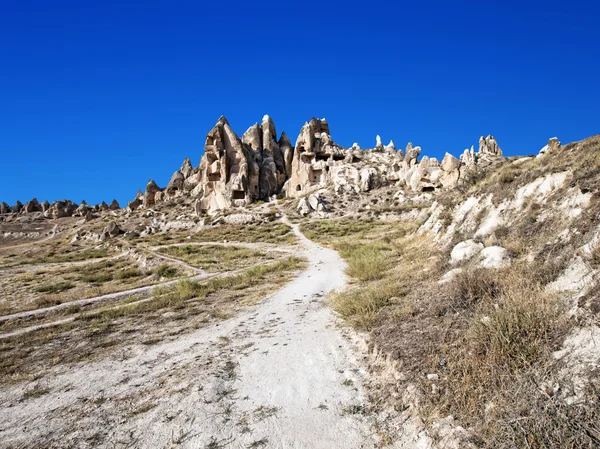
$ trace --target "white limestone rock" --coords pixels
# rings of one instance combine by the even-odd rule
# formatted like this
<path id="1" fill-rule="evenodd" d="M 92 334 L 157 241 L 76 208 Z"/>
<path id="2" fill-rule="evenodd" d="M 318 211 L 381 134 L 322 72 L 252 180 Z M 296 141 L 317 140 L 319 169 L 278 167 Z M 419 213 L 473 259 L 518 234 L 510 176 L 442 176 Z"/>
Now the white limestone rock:
<path id="1" fill-rule="evenodd" d="M 452 249 L 450 262 L 454 264 L 469 260 L 478 254 L 484 249 L 484 245 L 481 243 L 471 239 L 464 241 L 459 243 Z"/>
<path id="2" fill-rule="evenodd" d="M 480 254 L 481 259 L 480 266 L 483 268 L 502 268 L 507 267 L 511 265 L 511 259 L 508 250 L 500 246 L 490 246 L 482 250 Z"/>

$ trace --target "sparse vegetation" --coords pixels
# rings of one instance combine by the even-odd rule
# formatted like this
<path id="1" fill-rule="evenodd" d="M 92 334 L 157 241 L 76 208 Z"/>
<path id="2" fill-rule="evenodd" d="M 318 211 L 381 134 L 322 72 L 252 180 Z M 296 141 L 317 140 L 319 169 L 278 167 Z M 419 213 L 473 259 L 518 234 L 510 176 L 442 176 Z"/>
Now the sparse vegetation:
<path id="1" fill-rule="evenodd" d="M 364 235 L 364 233 L 382 225 L 382 222 L 369 220 L 352 220 L 344 219 L 342 220 L 323 220 L 307 222 L 302 223 L 301 230 L 309 239 L 328 245 L 332 242 L 331 238 L 338 238 L 353 235 Z"/>
<path id="2" fill-rule="evenodd" d="M 458 228 L 447 252 L 442 252 L 414 235 L 385 236 L 392 225 L 380 223 L 359 227 L 352 223 L 335 228 L 333 223 L 307 223 L 302 227 L 328 245 L 338 249 L 349 265 L 348 274 L 355 280 L 347 290 L 331 297 L 332 306 L 351 325 L 371 332 L 373 344 L 399 361 L 405 382 L 418 385 L 422 395 L 421 406 L 429 422 L 450 415 L 461 425 L 472 430 L 476 447 L 523 448 L 596 447 L 600 442 L 598 383 L 591 372 L 585 384 L 589 391 L 584 402 L 568 403 L 564 394 L 542 386 L 555 381 L 561 390 L 573 390 L 570 377 L 560 374 L 560 365 L 552 355 L 578 323 L 566 313 L 567 305 L 562 298 L 549 292 L 547 286 L 563 272 L 581 245 L 593 239 L 599 208 L 596 198 L 578 221 L 559 213 L 547 213 L 562 198 L 559 194 L 542 202 L 529 198 L 514 221 L 496 228 L 485 245 L 499 245 L 507 249 L 513 262 L 511 267 L 494 270 L 478 268 L 476 261 L 465 263 L 449 282 L 439 285 L 440 276 L 448 271 L 449 250 L 457 243 L 473 237 L 484 218 L 483 211 L 472 217 L 472 228 Z M 453 209 L 470 195 L 485 196 L 492 192 L 494 205 L 512 196 L 518 188 L 542 175 L 573 169 L 573 182 L 590 189 L 590 174 L 600 166 L 600 157 L 590 151 L 580 162 L 568 146 L 564 148 L 572 165 L 566 166 L 561 156 L 529 160 L 515 164 L 508 162 L 467 175 L 461 192 L 440 196 L 438 202 L 445 208 L 439 218 L 445 228 L 453 222 Z M 600 266 L 599 249 L 591 246 L 584 258 L 591 268 Z M 579 299 L 590 310 L 600 310 L 596 292 Z M 571 239 L 557 237 L 566 228 L 576 229 Z M 381 386 L 377 396 L 390 397 L 389 387 Z M 429 379 L 424 373 L 436 375 Z"/>
<path id="3" fill-rule="evenodd" d="M 74 283 L 63 281 L 54 283 L 42 285 L 40 287 L 34 288 L 34 292 L 45 293 L 60 293 L 75 287 Z"/>
<path id="4" fill-rule="evenodd" d="M 0 384 L 19 381 L 34 373 L 41 375 L 55 365 L 72 363 L 102 356 L 114 346 L 129 343 L 153 344 L 167 337 L 171 332 L 177 334 L 194 330 L 213 321 L 228 318 L 241 306 L 254 304 L 290 279 L 295 271 L 305 266 L 305 261 L 294 256 L 267 264 L 247 268 L 237 275 L 217 277 L 201 282 L 184 280 L 168 287 L 155 288 L 154 297 L 143 299 L 138 297 L 102 307 L 83 313 L 73 322 L 31 332 L 25 335 L 0 340 Z M 76 349 L 56 343 L 71 338 L 77 339 L 78 344 Z M 142 326 L 146 337 L 140 343 L 138 331 Z M 46 360 L 52 360 L 52 365 L 47 365 Z"/>
<path id="5" fill-rule="evenodd" d="M 25 401 L 25 400 L 38 398 L 47 394 L 50 392 L 50 389 L 43 387 L 39 385 L 36 385 L 36 386 L 32 388 L 25 391 L 21 399 L 21 401 Z"/>
<path id="6" fill-rule="evenodd" d="M 160 279 L 161 278 L 173 278 L 177 276 L 178 272 L 177 268 L 171 266 L 166 264 L 162 264 L 157 268 L 155 272 L 157 277 Z"/>
<path id="7" fill-rule="evenodd" d="M 172 246 L 161 248 L 159 251 L 163 254 L 180 259 L 192 265 L 203 269 L 209 272 L 214 272 L 227 271 L 248 266 L 253 265 L 261 261 L 272 259 L 273 255 L 257 250 L 239 246 L 213 245 L 184 245 L 182 246 Z"/>
<path id="8" fill-rule="evenodd" d="M 246 225 L 238 225 L 220 224 L 203 228 L 198 232 L 191 235 L 182 233 L 179 234 L 175 233 L 153 234 L 149 236 L 143 241 L 151 244 L 162 245 L 177 243 L 210 242 L 221 242 L 226 241 L 230 242 L 251 243 L 290 244 L 296 243 L 296 239 L 288 225 L 275 221 L 265 221 L 267 222 L 257 223 Z"/>
<path id="9" fill-rule="evenodd" d="M 408 237 L 407 234 L 414 229 L 414 225 L 403 223 L 385 224 L 377 221 L 373 226 L 346 229 L 339 238 L 329 239 L 329 243 L 340 252 L 348 264 L 348 274 L 361 282 L 342 292 L 333 295 L 331 301 L 334 309 L 355 326 L 362 329 L 370 329 L 381 309 L 402 297 L 413 282 L 417 282 L 432 262 L 427 258 L 433 254 L 431 245 L 419 237 Z M 415 253 L 418 246 L 420 254 Z"/>

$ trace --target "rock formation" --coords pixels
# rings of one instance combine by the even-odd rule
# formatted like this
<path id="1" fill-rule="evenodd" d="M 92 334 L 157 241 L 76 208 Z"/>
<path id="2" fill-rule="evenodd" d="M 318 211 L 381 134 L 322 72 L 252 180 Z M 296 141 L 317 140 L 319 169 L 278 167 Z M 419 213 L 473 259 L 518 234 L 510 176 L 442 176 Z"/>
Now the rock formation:
<path id="1" fill-rule="evenodd" d="M 502 150 L 501 150 L 493 136 L 489 135 L 487 137 L 481 136 L 479 142 L 479 147 L 478 154 L 483 155 L 502 156 Z"/>
<path id="2" fill-rule="evenodd" d="M 151 207 L 155 205 L 158 199 L 159 203 L 162 198 L 162 194 L 163 190 L 158 186 L 154 180 L 149 180 L 146 186 L 145 192 L 143 198 L 143 204 L 145 208 Z"/>
<path id="3" fill-rule="evenodd" d="M 51 204 L 46 200 L 40 204 L 37 198 L 33 198 L 24 205 L 18 200 L 14 206 L 10 206 L 4 202 L 0 203 L 0 215 L 15 214 L 18 216 L 24 216 L 34 214 L 39 214 L 39 216 L 44 218 L 53 219 L 68 217 L 89 217 L 90 212 L 98 212 L 111 210 L 115 211 L 120 209 L 118 202 L 114 199 L 109 207 L 105 202 L 94 206 L 88 205 L 84 199 L 79 205 L 70 200 L 55 201 Z"/>
<path id="4" fill-rule="evenodd" d="M 393 141 L 384 146 L 379 135 L 373 149 L 361 150 L 356 142 L 349 150 L 335 143 L 326 120 L 314 118 L 303 125 L 293 147 L 285 131 L 278 137 L 274 121 L 266 114 L 260 123 L 255 123 L 239 138 L 225 117 L 221 117 L 207 135 L 203 155 L 198 167 L 194 168 L 189 159 L 185 159 L 180 169 L 173 174 L 166 188 L 162 189 L 153 181 L 148 182 L 144 194 L 139 193 L 128 205 L 128 212 L 141 207 L 147 208 L 179 196 L 195 198 L 194 209 L 198 214 L 209 213 L 233 207 L 244 207 L 257 200 L 268 201 L 275 196 L 300 197 L 330 185 L 338 192 L 363 192 L 386 185 L 394 184 L 416 193 L 452 188 L 461 182 L 461 171 L 475 167 L 479 158 L 503 155 L 494 137 L 481 137 L 479 151 L 476 156 L 473 149 L 465 151 L 460 160 L 447 153 L 441 163 L 437 159 L 425 157 L 419 160 L 421 148 L 409 143 L 404 151 L 396 149 Z"/>
<path id="5" fill-rule="evenodd" d="M 538 157 L 554 152 L 560 149 L 561 144 L 558 138 L 554 137 L 549 139 L 547 145 L 544 146 L 539 152 Z"/>
<path id="6" fill-rule="evenodd" d="M 49 209 L 44 213 L 44 216 L 55 219 L 59 218 L 68 217 L 72 216 L 78 208 L 79 206 L 75 203 L 70 200 L 54 201 Z"/>

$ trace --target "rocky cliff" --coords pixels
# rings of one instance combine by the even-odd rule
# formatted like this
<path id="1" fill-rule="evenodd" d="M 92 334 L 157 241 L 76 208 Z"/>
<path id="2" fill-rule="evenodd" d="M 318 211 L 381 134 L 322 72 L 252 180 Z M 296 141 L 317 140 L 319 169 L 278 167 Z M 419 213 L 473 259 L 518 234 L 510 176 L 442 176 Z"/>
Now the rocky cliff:
<path id="1" fill-rule="evenodd" d="M 198 214 L 210 213 L 234 207 L 244 207 L 257 200 L 268 201 L 274 197 L 301 197 L 331 185 L 336 192 L 365 192 L 381 186 L 396 185 L 410 192 L 433 192 L 456 187 L 467 172 L 481 162 L 502 157 L 502 152 L 493 136 L 480 137 L 479 151 L 466 150 L 459 160 L 447 152 L 442 161 L 424 156 L 419 160 L 421 148 L 409 143 L 404 151 L 396 148 L 392 141 L 385 146 L 377 135 L 375 147 L 363 150 L 356 143 L 348 149 L 334 142 L 327 120 L 314 118 L 303 125 L 293 146 L 284 131 L 278 136 L 273 120 L 266 114 L 261 121 L 248 128 L 241 138 L 234 132 L 226 118 L 221 117 L 207 135 L 202 158 L 198 167 L 193 168 L 189 159 L 185 160 L 181 168 L 175 172 L 166 188 L 160 188 L 153 180 L 149 181 L 144 193 L 140 192 L 127 206 L 130 211 L 142 207 L 146 208 L 182 196 L 195 198 L 195 209 Z"/>

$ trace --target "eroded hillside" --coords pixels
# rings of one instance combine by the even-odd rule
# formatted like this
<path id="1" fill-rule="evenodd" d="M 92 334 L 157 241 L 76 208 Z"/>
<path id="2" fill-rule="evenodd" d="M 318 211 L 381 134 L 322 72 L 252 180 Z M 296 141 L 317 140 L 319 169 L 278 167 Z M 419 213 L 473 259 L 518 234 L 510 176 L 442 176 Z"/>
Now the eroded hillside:
<path id="1" fill-rule="evenodd" d="M 418 147 L 401 150 L 378 143 L 373 150 L 345 149 L 332 142 L 327 122 L 314 119 L 303 127 L 294 148 L 267 117 L 238 138 L 223 118 L 207 136 L 207 154 L 196 169 L 187 160 L 164 190 L 152 182 L 127 208 L 30 202 L 16 209 L 4 205 L 0 223 L 0 349 L 2 440 L 6 447 L 30 446 L 275 447 L 283 441 L 301 441 L 301 447 L 318 447 L 317 427 L 328 447 L 511 447 L 528 448 L 597 447 L 599 443 L 600 288 L 600 136 L 562 146 L 555 138 L 536 156 L 504 158 L 495 138 L 481 138 L 479 151 L 465 150 L 460 160 L 449 155 L 441 162 L 421 156 Z M 348 327 L 338 330 L 330 306 Z"/>

